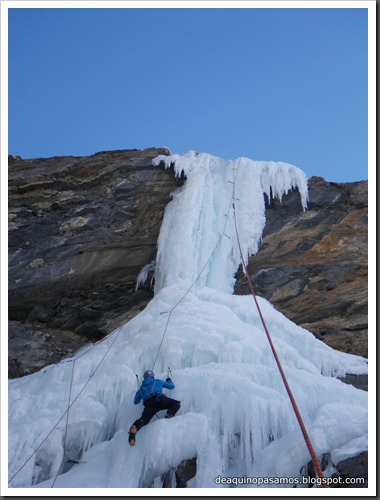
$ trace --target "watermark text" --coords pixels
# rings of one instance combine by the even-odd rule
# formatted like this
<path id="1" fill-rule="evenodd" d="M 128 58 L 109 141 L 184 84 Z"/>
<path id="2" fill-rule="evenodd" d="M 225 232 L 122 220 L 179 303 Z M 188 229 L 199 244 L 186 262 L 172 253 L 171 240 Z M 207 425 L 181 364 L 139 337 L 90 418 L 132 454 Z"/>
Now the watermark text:
<path id="1" fill-rule="evenodd" d="M 322 478 L 316 477 L 254 477 L 247 476 L 235 477 L 226 477 L 219 475 L 214 480 L 215 484 L 230 485 L 236 486 L 240 485 L 269 486 L 275 485 L 308 486 L 322 486 L 323 484 L 329 486 L 340 486 L 340 487 L 356 485 L 359 487 L 365 483 L 365 478 L 344 478 L 340 476 L 334 477 L 326 477 Z"/>

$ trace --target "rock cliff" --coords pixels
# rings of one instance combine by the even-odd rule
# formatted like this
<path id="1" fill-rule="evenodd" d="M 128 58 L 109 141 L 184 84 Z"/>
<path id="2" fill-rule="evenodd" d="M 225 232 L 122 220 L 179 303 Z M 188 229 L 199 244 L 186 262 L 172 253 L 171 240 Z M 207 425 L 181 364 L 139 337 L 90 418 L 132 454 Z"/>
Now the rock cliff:
<path id="1" fill-rule="evenodd" d="M 289 194 L 281 200 L 267 200 L 266 224 L 259 252 L 249 260 L 248 270 L 256 292 L 266 298 L 280 311 L 293 321 L 309 330 L 335 349 L 368 357 L 368 347 L 368 266 L 367 257 L 368 217 L 367 181 L 352 183 L 330 183 L 319 177 L 313 177 L 308 181 L 309 197 L 308 209 L 303 213 L 299 208 L 299 196 L 297 191 Z M 240 272 L 236 287 L 236 293 L 249 293 L 248 284 Z"/>
<path id="2" fill-rule="evenodd" d="M 183 181 L 176 179 L 172 171 L 153 166 L 151 159 L 160 154 L 171 154 L 166 148 L 151 148 L 144 150 L 129 150 L 102 152 L 89 157 L 60 157 L 26 160 L 10 157 L 9 169 L 9 376 L 15 377 L 30 373 L 59 360 L 86 342 L 98 340 L 138 313 L 152 297 L 152 291 L 148 289 L 135 290 L 137 277 L 142 267 L 155 258 L 157 240 L 165 207 L 170 200 L 170 195 Z"/>
<path id="3" fill-rule="evenodd" d="M 31 373 L 72 353 L 86 342 L 99 340 L 139 312 L 154 295 L 149 284 L 136 290 L 136 280 L 141 269 L 155 259 L 157 239 L 165 207 L 170 200 L 170 193 L 182 185 L 183 179 L 175 178 L 173 171 L 152 166 L 152 159 L 160 154 L 171 154 L 166 148 L 151 148 L 144 150 L 126 150 L 102 152 L 88 157 L 61 157 L 24 160 L 16 156 L 9 157 L 9 377 L 16 377 Z M 250 259 L 248 268 L 258 294 L 267 298 L 290 319 L 305 327 L 335 348 L 367 356 L 367 182 L 336 184 L 314 177 L 309 180 L 309 208 L 302 212 L 297 191 L 289 194 L 280 202 L 267 199 L 267 222 L 259 253 Z M 242 273 L 237 274 L 236 293 L 249 293 Z"/>

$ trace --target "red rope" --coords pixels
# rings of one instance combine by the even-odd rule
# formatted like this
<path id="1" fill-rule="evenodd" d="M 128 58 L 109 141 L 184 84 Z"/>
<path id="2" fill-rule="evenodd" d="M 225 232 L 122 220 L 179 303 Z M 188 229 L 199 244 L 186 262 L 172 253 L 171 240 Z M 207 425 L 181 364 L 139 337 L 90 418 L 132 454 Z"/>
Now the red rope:
<path id="1" fill-rule="evenodd" d="M 321 480 L 322 487 L 328 488 L 327 484 L 323 481 L 324 477 L 322 469 L 312 444 L 303 421 L 294 397 L 287 380 L 280 361 L 273 343 L 262 313 L 255 293 L 252 285 L 242 251 L 237 226 L 235 205 L 233 201 L 233 212 L 236 236 L 240 253 L 242 264 L 246 278 L 247 278 L 251 293 L 253 297 L 263 326 L 273 354 L 289 397 L 294 411 L 300 427 L 311 457 L 316 471 Z"/>

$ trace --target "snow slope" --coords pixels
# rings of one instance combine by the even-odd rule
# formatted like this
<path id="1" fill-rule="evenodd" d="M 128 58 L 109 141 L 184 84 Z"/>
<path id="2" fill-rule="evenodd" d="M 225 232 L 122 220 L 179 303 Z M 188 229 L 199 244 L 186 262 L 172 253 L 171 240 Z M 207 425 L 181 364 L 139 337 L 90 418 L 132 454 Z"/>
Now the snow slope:
<path id="1" fill-rule="evenodd" d="M 289 164 L 253 161 L 246 158 L 227 161 L 202 153 L 190 152 L 183 156 L 157 157 L 155 164 L 174 164 L 177 176 L 184 172 L 187 180 L 167 207 L 159 238 L 155 278 L 155 297 L 140 314 L 97 344 L 84 347 L 72 358 L 28 376 L 9 381 L 9 491 L 17 492 L 17 488 L 145 488 L 162 487 L 161 475 L 186 459 L 197 457 L 197 474 L 187 485 L 194 488 L 221 488 L 230 486 L 214 481 L 219 477 L 302 477 L 301 470 L 310 458 L 251 296 L 233 296 L 234 276 L 240 262 L 233 221 L 232 202 L 236 207 L 237 223 L 245 257 L 256 252 L 265 223 L 264 193 L 279 197 L 297 186 L 300 192 L 300 211 L 307 206 L 307 179 L 302 171 Z M 367 449 L 367 393 L 339 381 L 336 376 L 367 373 L 367 359 L 335 351 L 276 311 L 268 301 L 258 297 L 260 306 L 317 454 L 328 453 L 340 460 Z M 181 409 L 173 420 L 155 418 L 137 434 L 137 445 L 131 449 L 128 444 L 128 428 L 141 413 L 143 407 L 133 405 L 137 374 L 141 375 L 147 368 L 154 368 L 157 377 L 164 378 L 170 365 L 176 388 L 167 394 L 181 401 Z M 80 461 L 74 465 L 63 458 Z"/>

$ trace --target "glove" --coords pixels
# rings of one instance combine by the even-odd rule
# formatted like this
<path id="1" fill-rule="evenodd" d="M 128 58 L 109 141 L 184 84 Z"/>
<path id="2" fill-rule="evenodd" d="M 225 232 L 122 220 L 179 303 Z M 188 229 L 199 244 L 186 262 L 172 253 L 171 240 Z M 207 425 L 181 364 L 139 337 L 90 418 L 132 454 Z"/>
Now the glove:
<path id="1" fill-rule="evenodd" d="M 167 377 L 166 379 L 166 383 L 167 382 L 171 381 L 171 378 Z"/>

